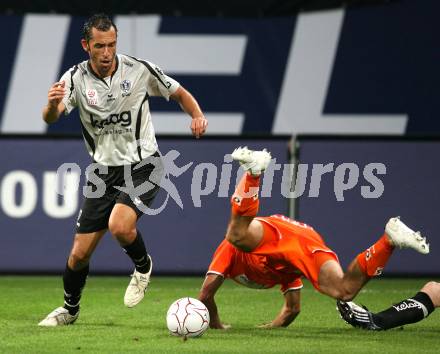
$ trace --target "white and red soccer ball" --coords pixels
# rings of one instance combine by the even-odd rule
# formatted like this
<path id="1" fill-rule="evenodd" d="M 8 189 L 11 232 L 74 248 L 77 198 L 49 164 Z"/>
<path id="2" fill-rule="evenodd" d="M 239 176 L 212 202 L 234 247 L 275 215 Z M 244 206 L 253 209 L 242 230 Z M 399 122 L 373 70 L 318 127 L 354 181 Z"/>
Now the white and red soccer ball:
<path id="1" fill-rule="evenodd" d="M 171 304 L 166 316 L 167 326 L 171 334 L 176 336 L 191 337 L 197 337 L 202 335 L 208 328 L 210 319 L 208 310 L 202 302 L 196 299 L 188 297 L 185 297 L 177 300 Z"/>

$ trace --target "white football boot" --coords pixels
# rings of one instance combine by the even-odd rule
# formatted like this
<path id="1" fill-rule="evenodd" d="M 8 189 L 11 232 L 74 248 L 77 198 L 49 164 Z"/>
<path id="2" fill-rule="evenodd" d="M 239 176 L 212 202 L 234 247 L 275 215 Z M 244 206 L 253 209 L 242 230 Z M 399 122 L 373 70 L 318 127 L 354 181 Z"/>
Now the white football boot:
<path id="1" fill-rule="evenodd" d="M 249 150 L 247 147 L 240 147 L 235 149 L 231 155 L 234 160 L 238 161 L 244 170 L 250 172 L 252 175 L 257 176 L 261 174 L 265 170 L 269 164 L 271 160 L 271 154 L 265 149 L 258 151 Z"/>
<path id="2" fill-rule="evenodd" d="M 426 238 L 421 236 L 420 232 L 415 232 L 404 224 L 399 217 L 394 217 L 389 220 L 385 228 L 385 232 L 389 237 L 394 246 L 401 248 L 411 248 L 423 254 L 429 254 L 429 245 L 426 241 Z"/>
<path id="3" fill-rule="evenodd" d="M 47 327 L 53 327 L 66 325 L 73 324 L 77 319 L 79 315 L 79 311 L 74 315 L 70 315 L 67 309 L 63 307 L 58 307 L 53 311 L 49 314 L 48 314 L 46 318 L 39 322 L 38 326 Z"/>
<path id="4" fill-rule="evenodd" d="M 143 299 L 149 283 L 153 265 L 152 261 L 150 256 L 148 255 L 150 262 L 150 268 L 149 272 L 144 274 L 139 272 L 136 269 L 131 276 L 132 277 L 130 282 L 125 293 L 124 299 L 124 303 L 127 307 L 131 308 L 135 306 Z"/>

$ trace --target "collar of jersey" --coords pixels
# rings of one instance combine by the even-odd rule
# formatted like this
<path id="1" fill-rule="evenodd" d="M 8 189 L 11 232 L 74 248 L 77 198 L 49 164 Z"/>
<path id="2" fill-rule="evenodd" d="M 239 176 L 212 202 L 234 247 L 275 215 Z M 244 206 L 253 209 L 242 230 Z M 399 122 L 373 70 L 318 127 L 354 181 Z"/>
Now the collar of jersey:
<path id="1" fill-rule="evenodd" d="M 95 78 L 101 81 L 107 86 L 109 86 L 106 81 L 97 74 L 93 69 L 90 63 L 90 60 L 88 60 L 87 63 L 88 70 L 90 71 Z M 110 80 L 110 84 L 112 81 L 112 79 L 114 75 L 117 71 L 119 66 L 119 62 L 118 55 L 115 56 L 116 64 L 115 69 L 111 75 Z"/>

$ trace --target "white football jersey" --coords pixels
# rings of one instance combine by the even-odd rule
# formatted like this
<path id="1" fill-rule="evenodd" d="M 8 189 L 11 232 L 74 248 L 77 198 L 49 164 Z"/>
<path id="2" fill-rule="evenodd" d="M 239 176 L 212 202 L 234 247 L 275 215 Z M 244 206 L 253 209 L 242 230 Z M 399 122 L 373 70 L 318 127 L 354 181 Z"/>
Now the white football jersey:
<path id="1" fill-rule="evenodd" d="M 117 166 L 136 163 L 153 154 L 158 149 L 153 126 L 148 101 L 149 96 L 161 96 L 168 100 L 170 96 L 178 89 L 179 83 L 168 76 L 155 64 L 125 55 L 116 54 L 117 67 L 112 76 L 104 79 L 97 76 L 87 61 L 82 62 L 68 70 L 60 80 L 65 82 L 66 94 L 63 101 L 66 108 L 65 113 L 69 114 L 74 108 L 78 106 L 83 136 L 88 152 L 97 163 L 110 166 Z"/>

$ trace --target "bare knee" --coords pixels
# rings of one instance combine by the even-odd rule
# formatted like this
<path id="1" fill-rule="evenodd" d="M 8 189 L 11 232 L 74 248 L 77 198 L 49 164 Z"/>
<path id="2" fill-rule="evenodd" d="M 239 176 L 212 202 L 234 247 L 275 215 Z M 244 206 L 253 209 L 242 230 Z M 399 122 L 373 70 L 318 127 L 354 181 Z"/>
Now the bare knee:
<path id="1" fill-rule="evenodd" d="M 337 300 L 341 300 L 346 302 L 352 300 L 358 293 L 357 289 L 353 288 L 346 284 L 343 280 L 337 281 L 335 281 L 329 284 L 320 284 L 320 291 L 325 294 Z"/>
<path id="2" fill-rule="evenodd" d="M 357 294 L 356 292 L 348 290 L 349 289 L 343 289 L 339 294 L 338 299 L 339 299 L 346 302 L 349 301 L 353 300 L 354 298 Z"/>
<path id="3" fill-rule="evenodd" d="M 125 240 L 127 244 L 131 242 L 135 238 L 137 233 L 136 228 L 131 225 L 128 224 L 128 223 L 111 219 L 109 223 L 109 230 L 114 237 L 119 241 L 124 243 Z"/>
<path id="4" fill-rule="evenodd" d="M 90 257 L 91 256 L 86 254 L 86 253 L 79 250 L 74 249 L 69 256 L 68 261 L 68 265 L 70 269 L 74 271 L 78 271 L 84 268 L 89 264 Z"/>
<path id="5" fill-rule="evenodd" d="M 327 294 L 335 299 L 345 301 L 345 302 L 353 300 L 357 293 L 349 289 L 342 287 L 336 287 L 329 292 Z"/>
<path id="6" fill-rule="evenodd" d="M 357 294 L 361 287 L 359 285 L 356 281 L 352 281 L 343 271 L 339 263 L 335 260 L 328 260 L 322 264 L 319 272 L 318 281 L 319 288 L 321 292 L 335 299 L 345 301 L 351 301 Z"/>
<path id="7" fill-rule="evenodd" d="M 427 293 L 434 305 L 434 307 L 439 307 L 440 305 L 440 283 L 433 281 L 431 281 L 426 284 L 425 284 L 421 290 L 422 292 Z"/>

